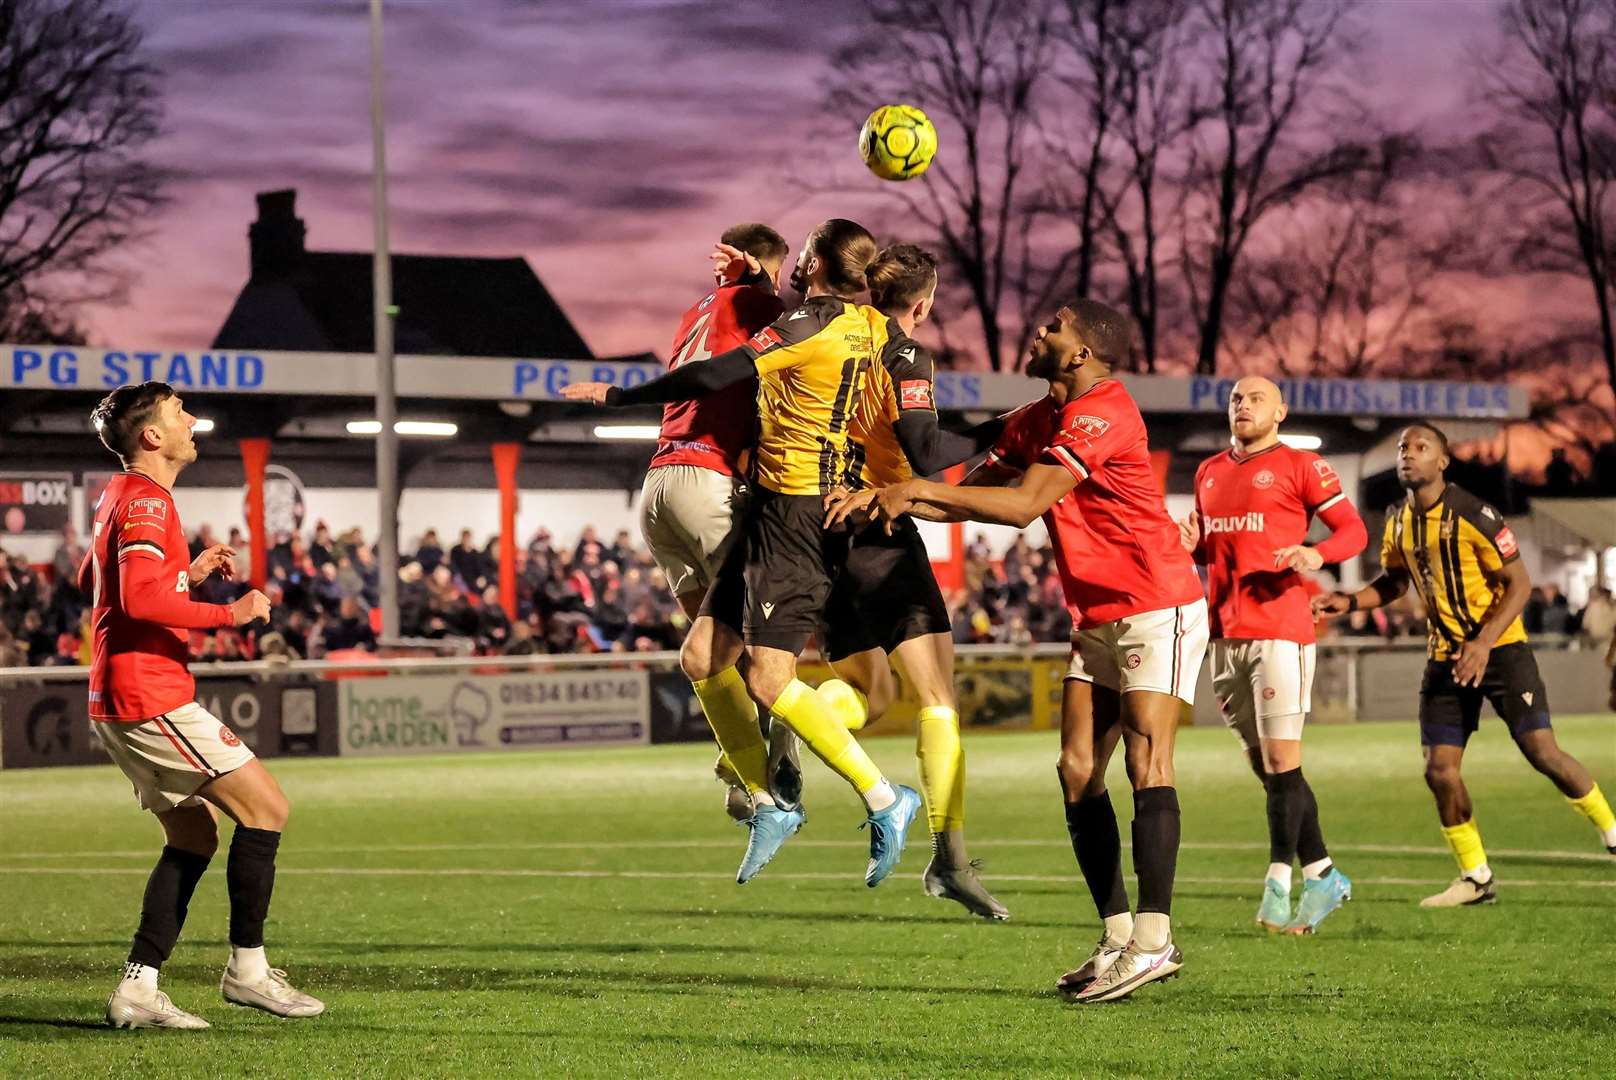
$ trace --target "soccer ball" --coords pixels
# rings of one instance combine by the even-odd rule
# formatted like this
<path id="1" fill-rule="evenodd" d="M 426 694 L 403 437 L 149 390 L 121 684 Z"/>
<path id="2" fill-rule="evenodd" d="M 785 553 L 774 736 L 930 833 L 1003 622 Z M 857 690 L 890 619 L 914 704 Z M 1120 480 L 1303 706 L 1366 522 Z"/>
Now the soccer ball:
<path id="1" fill-rule="evenodd" d="M 904 181 L 920 175 L 926 171 L 937 150 L 937 133 L 932 123 L 920 109 L 909 105 L 899 104 L 879 107 L 866 120 L 859 134 L 859 152 L 868 168 L 877 176 L 885 180 Z"/>

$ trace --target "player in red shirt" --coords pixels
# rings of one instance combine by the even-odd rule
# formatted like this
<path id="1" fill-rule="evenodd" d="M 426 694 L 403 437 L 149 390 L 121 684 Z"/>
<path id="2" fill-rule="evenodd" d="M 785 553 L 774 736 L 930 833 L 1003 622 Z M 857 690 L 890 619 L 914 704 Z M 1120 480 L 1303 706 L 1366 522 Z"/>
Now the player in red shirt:
<path id="1" fill-rule="evenodd" d="M 178 474 L 198 455 L 191 431 L 195 421 L 168 384 L 150 382 L 118 388 L 101 401 L 91 418 L 103 444 L 120 458 L 124 471 L 111 481 L 95 508 L 93 545 L 80 570 L 80 587 L 92 596 L 93 639 L 88 707 L 98 739 L 133 784 L 141 806 L 157 815 L 166 843 L 145 888 L 140 921 L 121 982 L 108 1001 L 106 1018 L 114 1027 L 208 1028 L 207 1022 L 173 1005 L 157 985 L 159 970 L 178 940 L 191 896 L 218 845 L 216 806 L 237 822 L 227 863 L 231 952 L 220 986 L 225 1000 L 287 1017 L 317 1016 L 325 1005 L 293 988 L 265 957 L 263 932 L 273 887 L 276 853 L 290 807 L 276 781 L 234 733 L 195 701 L 195 686 L 186 665 L 188 630 L 243 625 L 269 617 L 269 599 L 255 589 L 228 606 L 193 602 L 186 593 L 216 571 L 230 577 L 232 548 L 215 544 L 191 562 L 171 491 Z"/>
<path id="2" fill-rule="evenodd" d="M 917 479 L 884 489 L 878 498 L 881 516 L 890 522 L 906 512 L 938 520 L 975 520 L 1023 527 L 1044 516 L 1074 623 L 1073 655 L 1064 693 L 1059 771 L 1074 850 L 1106 929 L 1094 954 L 1058 984 L 1082 1003 L 1118 1000 L 1145 983 L 1173 975 L 1184 959 L 1171 939 L 1170 910 L 1180 826 L 1172 753 L 1181 702 L 1191 703 L 1208 635 L 1206 605 L 1190 556 L 1182 547 L 1151 463 L 1145 426 L 1135 402 L 1111 370 L 1130 353 L 1132 328 L 1128 317 L 1099 302 L 1081 299 L 1064 308 L 1038 334 L 1025 371 L 1049 381 L 1050 395 L 1011 414 L 999 442 L 975 475 L 979 481 L 1015 482 L 1005 487 L 951 486 Z M 1131 917 L 1121 875 L 1120 835 L 1103 777 L 1119 736 L 1125 737 L 1135 804 L 1133 843 L 1139 886 L 1138 918 Z"/>
<path id="3" fill-rule="evenodd" d="M 1288 447 L 1280 441 L 1279 426 L 1288 413 L 1278 385 L 1260 375 L 1240 379 L 1231 392 L 1228 409 L 1232 447 L 1202 462 L 1195 479 L 1196 511 L 1180 523 L 1184 544 L 1207 569 L 1212 631 L 1211 656 L 1213 684 L 1225 721 L 1238 737 L 1266 790 L 1271 860 L 1256 923 L 1272 932 L 1310 933 L 1351 895 L 1351 881 L 1331 863 L 1322 835 L 1316 798 L 1301 770 L 1301 739 L 1315 668 L 1315 635 L 1307 573 L 1356 556 L 1367 544 L 1367 531 L 1330 464 L 1317 454 Z M 1304 892 L 1294 918 L 1291 909 L 1292 862 L 1301 856 Z M 1316 515 L 1332 534 L 1315 546 L 1305 544 L 1310 522 Z"/>

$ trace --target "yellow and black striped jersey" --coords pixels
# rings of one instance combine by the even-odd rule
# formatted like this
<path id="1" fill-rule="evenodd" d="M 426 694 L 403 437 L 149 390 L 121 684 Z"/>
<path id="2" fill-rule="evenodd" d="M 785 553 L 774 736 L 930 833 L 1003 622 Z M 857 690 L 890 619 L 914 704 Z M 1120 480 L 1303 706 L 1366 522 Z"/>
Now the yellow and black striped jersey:
<path id="1" fill-rule="evenodd" d="M 914 410 L 926 410 L 935 415 L 934 359 L 929 350 L 912 340 L 892 318 L 883 315 L 876 335 L 886 337 L 864 388 L 850 429 L 845 476 L 846 485 L 854 489 L 889 486 L 906 481 L 914 476 L 913 468 L 898 439 L 895 426 L 901 414 Z"/>
<path id="2" fill-rule="evenodd" d="M 1382 566 L 1389 571 L 1405 571 L 1416 586 L 1426 609 L 1429 628 L 1428 649 L 1431 659 L 1452 660 L 1463 642 L 1475 638 L 1496 603 L 1500 602 L 1506 590 L 1500 572 L 1504 565 L 1520 557 L 1515 538 L 1496 509 L 1451 483 L 1437 502 L 1422 514 L 1414 504 L 1412 495 L 1388 516 L 1381 551 Z M 1527 635 L 1518 616 L 1495 642 L 1500 645 L 1526 641 Z"/>
<path id="3" fill-rule="evenodd" d="M 743 347 L 753 355 L 759 383 L 757 400 L 759 427 L 752 477 L 761 487 L 786 495 L 825 494 L 841 482 L 849 426 L 875 358 L 886 341 L 885 317 L 873 308 L 829 296 L 815 296 L 792 309 L 758 333 Z"/>

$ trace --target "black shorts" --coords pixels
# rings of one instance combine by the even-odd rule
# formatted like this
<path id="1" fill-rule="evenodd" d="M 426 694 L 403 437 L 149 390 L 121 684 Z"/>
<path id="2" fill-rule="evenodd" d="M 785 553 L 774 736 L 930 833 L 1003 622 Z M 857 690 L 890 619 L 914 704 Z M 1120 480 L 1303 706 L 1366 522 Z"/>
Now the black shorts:
<path id="1" fill-rule="evenodd" d="M 738 631 L 747 644 L 780 649 L 800 655 L 819 626 L 835 582 L 847 557 L 850 534 L 846 530 L 826 531 L 822 495 L 786 495 L 754 487 L 739 532 L 704 601 L 700 612 Z"/>
<path id="2" fill-rule="evenodd" d="M 828 660 L 834 661 L 879 647 L 889 654 L 906 640 L 929 634 L 951 633 L 950 617 L 918 527 L 906 517 L 890 537 L 880 525 L 869 526 L 853 537 L 844 570 L 834 586 L 826 611 L 821 642 Z"/>
<path id="3" fill-rule="evenodd" d="M 1441 745 L 1463 747 L 1478 728 L 1483 700 L 1488 701 L 1516 739 L 1531 731 L 1551 727 L 1546 690 L 1531 648 L 1523 641 L 1493 648 L 1480 687 L 1458 687 L 1453 680 L 1453 661 L 1428 661 L 1421 688 L 1420 725 L 1422 746 Z"/>

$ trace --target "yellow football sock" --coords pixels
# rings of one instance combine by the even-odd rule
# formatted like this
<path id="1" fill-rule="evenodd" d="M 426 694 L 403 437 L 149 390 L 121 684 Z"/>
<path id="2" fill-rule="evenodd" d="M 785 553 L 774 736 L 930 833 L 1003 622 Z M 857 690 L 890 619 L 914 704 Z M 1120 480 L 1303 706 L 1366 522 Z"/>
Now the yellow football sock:
<path id="1" fill-rule="evenodd" d="M 847 730 L 856 731 L 862 729 L 868 721 L 868 701 L 866 695 L 841 679 L 832 678 L 821 683 L 815 692 L 819 698 L 834 711 Z"/>
<path id="2" fill-rule="evenodd" d="M 1567 800 L 1574 809 L 1587 819 L 1603 834 L 1607 836 L 1616 828 L 1616 816 L 1596 783 L 1588 793 L 1580 798 Z"/>
<path id="3" fill-rule="evenodd" d="M 785 722 L 826 765 L 854 786 L 862 797 L 882 782 L 882 773 L 850 734 L 836 714 L 808 685 L 794 678 L 771 707 L 772 713 Z"/>
<path id="4" fill-rule="evenodd" d="M 1442 834 L 1453 852 L 1463 875 L 1468 876 L 1486 866 L 1487 860 L 1478 829 L 1473 818 L 1458 825 L 1442 828 Z"/>
<path id="5" fill-rule="evenodd" d="M 737 669 L 732 666 L 707 679 L 693 681 L 692 686 L 718 743 L 734 771 L 750 795 L 767 789 L 767 754 L 758 720 L 758 712 Z"/>
<path id="6" fill-rule="evenodd" d="M 959 732 L 957 712 L 945 706 L 928 706 L 920 710 L 916 754 L 922 791 L 925 798 L 929 826 L 933 835 L 963 828 L 965 763 Z"/>

